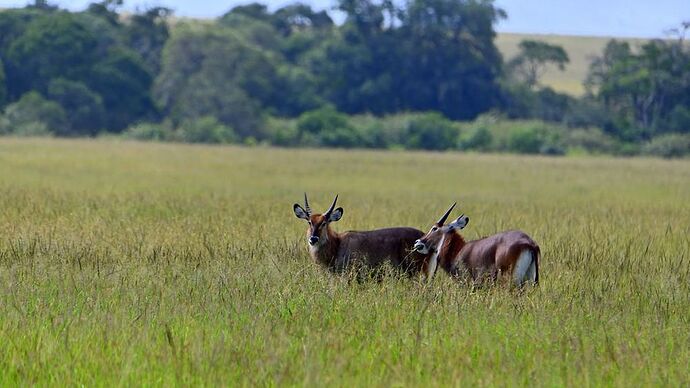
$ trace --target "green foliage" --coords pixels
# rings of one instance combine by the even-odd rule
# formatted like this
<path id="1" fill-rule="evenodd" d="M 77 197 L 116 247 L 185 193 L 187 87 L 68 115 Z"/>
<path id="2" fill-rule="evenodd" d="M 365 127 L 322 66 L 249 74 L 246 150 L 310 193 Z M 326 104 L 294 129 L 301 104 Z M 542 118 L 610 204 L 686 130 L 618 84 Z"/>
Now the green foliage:
<path id="1" fill-rule="evenodd" d="M 104 127 L 104 123 L 106 118 L 106 114 L 101 97 L 95 93 L 82 83 L 68 80 L 62 78 L 52 79 L 48 87 L 48 96 L 51 100 L 60 104 L 65 111 L 69 123 L 67 131 L 63 132 L 56 131 L 55 134 L 61 136 L 71 136 L 88 135 L 92 136 L 98 133 L 98 130 Z"/>
<path id="2" fill-rule="evenodd" d="M 613 125 L 608 129 L 624 140 L 634 142 L 646 140 L 668 131 L 686 131 L 685 127 L 690 121 L 685 111 L 690 103 L 690 47 L 682 41 L 670 40 L 655 40 L 647 42 L 635 51 L 626 43 L 622 43 L 612 40 L 601 55 L 592 62 L 587 82 L 590 91 L 595 93 L 612 118 Z"/>
<path id="3" fill-rule="evenodd" d="M 143 59 L 148 71 L 152 74 L 159 74 L 161 66 L 161 54 L 164 46 L 170 35 L 167 18 L 172 14 L 172 10 L 164 7 L 153 7 L 142 13 L 135 13 L 128 18 L 128 23 L 125 24 L 123 34 L 128 46 L 141 56 Z"/>
<path id="4" fill-rule="evenodd" d="M 508 141 L 508 150 L 519 153 L 532 154 L 536 154 L 540 152 L 544 143 L 542 136 L 536 128 L 525 127 L 519 128 L 511 132 Z"/>
<path id="5" fill-rule="evenodd" d="M 173 141 L 177 139 L 177 137 L 174 131 L 171 127 L 169 123 L 140 123 L 127 128 L 122 134 L 125 138 L 144 141 Z"/>
<path id="6" fill-rule="evenodd" d="M 106 109 L 106 129 L 113 132 L 118 132 L 122 130 L 130 123 L 135 121 L 155 118 L 155 108 L 150 91 L 153 80 L 142 59 L 130 49 L 119 47 L 114 47 L 108 51 L 102 60 L 96 63 L 92 69 L 92 73 L 88 80 L 89 87 L 101 95 Z"/>
<path id="7" fill-rule="evenodd" d="M 172 140 L 199 139 L 204 141 L 295 146 L 445 150 L 457 148 L 484 151 L 559 154 L 576 149 L 586 152 L 639 153 L 641 144 L 666 133 L 690 132 L 690 46 L 670 40 L 645 42 L 639 48 L 613 40 L 592 64 L 587 81 L 588 95 L 578 99 L 540 86 L 541 73 L 549 67 L 563 69 L 570 59 L 562 47 L 545 41 L 522 40 L 512 61 L 505 63 L 496 47 L 494 25 L 507 15 L 491 1 L 457 0 L 414 0 L 402 3 L 368 0 L 340 0 L 337 5 L 345 20 L 337 26 L 326 12 L 298 3 L 273 10 L 261 3 L 239 5 L 215 21 L 171 20 L 172 10 L 160 6 L 122 15 L 123 0 L 97 0 L 80 13 L 64 10 L 40 0 L 24 8 L 0 11 L 0 107 L 16 102 L 32 90 L 59 104 L 66 114 L 62 123 L 31 127 L 24 132 L 39 133 L 38 127 L 60 136 L 92 136 L 104 131 L 115 133 L 134 127 L 139 138 L 166 136 L 140 128 L 136 123 L 166 122 Z M 471 121 L 488 112 L 519 120 L 513 130 L 503 123 L 484 126 L 457 124 L 457 120 Z M 312 131 L 298 127 L 304 120 L 320 120 L 320 130 Z M 208 118 L 213 118 L 235 135 L 218 135 Z M 191 123 L 203 123 L 186 137 L 180 130 Z M 574 128 L 595 128 L 591 131 L 576 131 L 571 139 L 567 133 Z M 459 126 L 469 126 L 473 130 L 457 134 Z M 537 127 L 523 128 L 526 121 L 538 123 Z"/>
<path id="8" fill-rule="evenodd" d="M 156 81 L 154 92 L 159 105 L 176 122 L 197 119 L 206 116 L 216 117 L 220 122 L 235 129 L 241 137 L 262 135 L 261 103 L 270 99 L 273 91 L 271 84 L 276 77 L 276 69 L 270 57 L 260 50 L 238 39 L 231 30 L 209 26 L 180 26 L 174 32 L 163 52 L 162 72 Z"/>
<path id="9" fill-rule="evenodd" d="M 672 110 L 669 115 L 668 122 L 667 126 L 669 131 L 680 133 L 686 133 L 690 134 L 690 106 L 682 105 L 680 104 L 675 106 Z"/>
<path id="10" fill-rule="evenodd" d="M 206 143 L 223 144 L 237 142 L 238 139 L 233 129 L 221 123 L 214 117 L 207 116 L 193 120 L 185 121 L 177 128 L 176 133 L 178 139 L 185 142 L 196 143 Z"/>
<path id="11" fill-rule="evenodd" d="M 493 136 L 486 126 L 480 125 L 462 132 L 459 140 L 458 147 L 461 150 L 484 151 L 490 151 L 493 141 Z"/>
<path id="12" fill-rule="evenodd" d="M 519 54 L 508 63 L 508 68 L 514 77 L 526 84 L 529 88 L 533 88 L 539 85 L 540 79 L 548 65 L 553 65 L 562 71 L 565 69 L 565 65 L 569 62 L 569 58 L 565 50 L 560 46 L 549 44 L 545 42 L 530 40 L 523 40 L 519 45 Z"/>
<path id="13" fill-rule="evenodd" d="M 580 128 L 576 128 L 568 131 L 565 136 L 564 145 L 570 150 L 577 151 L 583 150 L 591 154 L 611 154 L 617 152 L 619 145 L 616 140 L 599 129 L 595 128 L 590 128 L 584 129 Z"/>
<path id="14" fill-rule="evenodd" d="M 354 147 L 361 144 L 361 140 L 356 130 L 349 122 L 348 116 L 338 112 L 333 107 L 325 107 L 314 111 L 306 112 L 299 117 L 297 121 L 297 128 L 300 133 L 303 140 L 306 144 L 313 142 L 317 145 L 336 147 Z"/>
<path id="15" fill-rule="evenodd" d="M 58 103 L 47 100 L 37 92 L 29 92 L 21 97 L 18 101 L 8 105 L 5 109 L 4 116 L 6 120 L 6 133 L 17 134 L 38 134 L 43 135 L 49 132 L 58 134 L 67 132 L 69 129 L 67 117 L 66 113 Z"/>
<path id="16" fill-rule="evenodd" d="M 0 59 L 0 110 L 5 104 L 7 99 L 6 78 L 6 77 L 2 60 Z"/>
<path id="17" fill-rule="evenodd" d="M 686 156 L 690 155 L 690 134 L 667 134 L 658 136 L 653 139 L 642 147 L 642 152 L 648 155 L 670 158 Z"/>
<path id="18" fill-rule="evenodd" d="M 76 15 L 68 12 L 54 12 L 37 17 L 27 24 L 25 31 L 10 44 L 6 53 L 8 61 L 14 64 L 15 74 L 12 74 L 9 86 L 11 94 L 18 95 L 34 89 L 45 94 L 49 81 L 54 78 L 61 77 L 71 79 L 86 79 L 90 65 L 98 59 L 98 38 L 89 31 L 83 19 Z"/>
<path id="19" fill-rule="evenodd" d="M 450 121 L 438 113 L 428 113 L 410 121 L 406 130 L 406 135 L 405 144 L 408 149 L 443 150 L 451 149 L 456 147 L 459 132 L 456 126 Z"/>

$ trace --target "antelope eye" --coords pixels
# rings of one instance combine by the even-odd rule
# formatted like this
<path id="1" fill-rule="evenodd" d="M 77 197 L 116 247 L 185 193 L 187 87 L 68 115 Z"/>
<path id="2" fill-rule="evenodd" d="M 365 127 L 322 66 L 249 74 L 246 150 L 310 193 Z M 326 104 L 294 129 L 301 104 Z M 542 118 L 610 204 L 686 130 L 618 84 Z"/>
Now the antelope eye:
<path id="1" fill-rule="evenodd" d="M 438 227 L 434 226 L 434 228 L 433 226 L 431 230 L 434 231 L 438 230 Z"/>

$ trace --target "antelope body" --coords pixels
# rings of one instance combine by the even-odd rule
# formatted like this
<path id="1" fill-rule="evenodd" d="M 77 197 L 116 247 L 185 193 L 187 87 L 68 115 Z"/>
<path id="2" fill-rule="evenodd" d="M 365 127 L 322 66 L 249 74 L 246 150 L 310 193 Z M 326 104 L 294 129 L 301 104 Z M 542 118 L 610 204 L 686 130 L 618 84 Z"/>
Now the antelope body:
<path id="1" fill-rule="evenodd" d="M 439 221 L 433 225 L 430 231 L 415 243 L 415 250 L 427 256 L 424 265 L 427 278 L 431 278 L 439 266 L 452 276 L 459 277 L 465 270 L 475 282 L 486 277 L 496 280 L 500 274 L 510 274 L 512 280 L 517 286 L 528 282 L 539 284 L 539 273 L 540 249 L 536 242 L 524 232 L 515 230 L 503 232 L 477 240 L 466 242 L 458 232 L 464 228 L 469 222 L 469 217 L 462 215 L 450 224 L 444 226 L 445 221 L 455 205 L 453 205 Z"/>
<path id="2" fill-rule="evenodd" d="M 369 231 L 349 231 L 341 233 L 337 233 L 330 228 L 330 223 L 340 220 L 343 214 L 343 208 L 335 208 L 338 197 L 337 195 L 330 208 L 324 214 L 312 214 L 306 194 L 305 195 L 305 208 L 296 203 L 293 208 L 295 214 L 298 218 L 306 220 L 309 224 L 307 231 L 307 239 L 309 246 L 309 252 L 312 259 L 336 273 L 340 273 L 354 264 L 362 265 L 367 268 L 374 269 L 387 262 L 411 275 L 420 272 L 423 260 L 423 256 L 412 249 L 416 240 L 422 237 L 424 233 L 417 229 L 406 227 L 387 228 Z"/>

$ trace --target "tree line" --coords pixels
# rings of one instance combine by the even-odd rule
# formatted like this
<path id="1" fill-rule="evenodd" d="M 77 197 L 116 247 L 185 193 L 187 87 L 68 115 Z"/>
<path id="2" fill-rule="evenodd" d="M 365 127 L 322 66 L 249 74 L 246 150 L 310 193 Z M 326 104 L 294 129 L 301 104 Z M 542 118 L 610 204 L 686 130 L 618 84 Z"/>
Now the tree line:
<path id="1" fill-rule="evenodd" d="M 593 62 L 586 83 L 587 95 L 577 98 L 559 93 L 539 83 L 545 68 L 563 69 L 570 60 L 562 47 L 536 41 L 523 41 L 515 58 L 503 58 L 494 44 L 496 23 L 507 15 L 489 0 L 412 0 L 402 5 L 386 0 L 338 0 L 337 7 L 346 17 L 338 26 L 328 13 L 297 3 L 271 11 L 260 3 L 238 6 L 214 21 L 175 19 L 170 8 L 156 7 L 133 13 L 121 13 L 122 0 L 96 1 L 80 12 L 69 12 L 42 0 L 36 0 L 25 8 L 0 10 L 0 133 L 23 135 L 90 136 L 111 133 L 143 139 L 197 142 L 237 142 L 300 146 L 490 150 L 499 151 L 562 153 L 575 146 L 591 151 L 626 153 L 650 152 L 670 156 L 686 153 L 690 147 L 690 50 L 683 39 L 688 23 L 676 30 L 677 40 L 651 40 L 637 48 L 613 39 Z M 520 120 L 514 127 L 499 124 L 503 120 Z"/>

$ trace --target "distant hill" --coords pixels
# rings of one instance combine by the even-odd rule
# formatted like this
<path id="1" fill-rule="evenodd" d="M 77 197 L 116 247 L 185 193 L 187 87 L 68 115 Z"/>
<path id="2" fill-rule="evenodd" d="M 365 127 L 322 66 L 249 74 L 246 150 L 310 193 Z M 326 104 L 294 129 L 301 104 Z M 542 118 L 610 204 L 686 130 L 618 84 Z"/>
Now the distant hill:
<path id="1" fill-rule="evenodd" d="M 569 36 L 555 35 L 519 34 L 499 33 L 496 44 L 506 61 L 516 55 L 519 42 L 525 39 L 537 40 L 562 46 L 568 53 L 570 62 L 564 71 L 559 71 L 556 67 L 548 69 L 542 80 L 543 83 L 558 91 L 578 96 L 583 94 L 585 90 L 582 83 L 586 77 L 589 65 L 593 57 L 600 55 L 608 41 L 613 38 L 604 37 Z M 634 39 L 627 38 L 618 40 L 628 41 L 634 46 L 645 42 L 645 39 Z"/>

